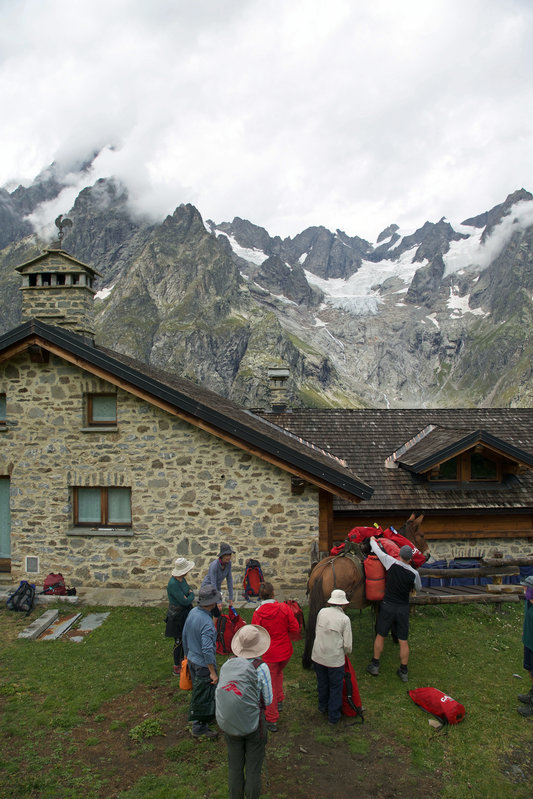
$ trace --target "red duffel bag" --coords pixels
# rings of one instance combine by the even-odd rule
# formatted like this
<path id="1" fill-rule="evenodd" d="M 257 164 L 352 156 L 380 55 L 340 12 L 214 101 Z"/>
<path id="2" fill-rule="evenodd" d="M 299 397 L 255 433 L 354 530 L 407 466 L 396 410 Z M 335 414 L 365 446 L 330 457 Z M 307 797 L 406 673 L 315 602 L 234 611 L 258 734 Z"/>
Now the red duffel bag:
<path id="1" fill-rule="evenodd" d="M 426 711 L 437 717 L 441 721 L 445 723 L 456 724 L 463 720 L 466 711 L 462 704 L 437 689 L 433 687 L 421 687 L 421 688 L 409 690 L 408 693 L 412 700 Z"/>

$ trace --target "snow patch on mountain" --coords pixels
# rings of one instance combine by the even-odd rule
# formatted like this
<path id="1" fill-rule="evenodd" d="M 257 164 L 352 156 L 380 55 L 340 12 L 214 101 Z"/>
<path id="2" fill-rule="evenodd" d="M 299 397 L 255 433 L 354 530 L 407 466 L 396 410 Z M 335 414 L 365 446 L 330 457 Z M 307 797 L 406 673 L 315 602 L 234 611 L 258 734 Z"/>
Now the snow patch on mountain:
<path id="1" fill-rule="evenodd" d="M 103 288 L 94 294 L 94 299 L 97 300 L 103 300 L 107 298 L 111 293 L 113 290 L 115 286 L 115 284 L 111 284 L 113 285 Z"/>
<path id="2" fill-rule="evenodd" d="M 327 302 L 332 306 L 346 311 L 355 315 L 362 315 L 377 314 L 383 299 L 379 292 L 380 287 L 390 278 L 397 278 L 406 284 L 406 290 L 410 284 L 416 271 L 427 263 L 427 261 L 413 263 L 413 259 L 417 246 L 403 253 L 396 261 L 383 260 L 378 263 L 367 261 L 362 261 L 361 266 L 356 273 L 347 279 L 338 278 L 332 279 L 323 279 L 304 269 L 308 283 L 323 292 Z"/>
<path id="3" fill-rule="evenodd" d="M 234 237 L 222 231 L 215 230 L 217 236 L 226 236 L 234 253 L 238 256 L 257 265 L 261 265 L 269 256 L 259 249 L 253 248 L 246 248 L 241 246 Z"/>
<path id="4" fill-rule="evenodd" d="M 480 316 L 486 316 L 489 314 L 480 308 L 471 309 L 469 306 L 470 295 L 461 296 L 454 291 L 454 287 L 451 287 L 449 297 L 447 301 L 447 306 L 451 311 L 453 317 L 458 317 L 468 313 Z"/>

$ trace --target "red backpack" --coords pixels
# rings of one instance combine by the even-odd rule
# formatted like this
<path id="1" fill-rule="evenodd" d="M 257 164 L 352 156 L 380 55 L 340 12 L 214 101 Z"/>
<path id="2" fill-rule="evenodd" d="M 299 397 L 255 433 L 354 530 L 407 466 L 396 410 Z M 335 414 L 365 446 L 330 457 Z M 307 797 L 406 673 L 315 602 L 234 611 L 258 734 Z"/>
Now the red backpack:
<path id="1" fill-rule="evenodd" d="M 457 724 L 464 718 L 466 712 L 464 706 L 449 696 L 435 688 L 431 687 L 421 687 L 421 688 L 409 690 L 408 693 L 412 700 L 423 709 L 435 716 L 444 723 Z"/>
<path id="2" fill-rule="evenodd" d="M 247 624 L 231 605 L 228 609 L 228 614 L 221 614 L 214 620 L 216 629 L 216 652 L 219 654 L 232 654 L 231 643 L 234 635 L 238 629 Z"/>
<path id="3" fill-rule="evenodd" d="M 61 573 L 50 573 L 44 580 L 42 593 L 52 595 L 66 595 L 67 591 L 64 578 Z"/>
<path id="4" fill-rule="evenodd" d="M 250 558 L 246 563 L 245 575 L 243 581 L 244 595 L 245 599 L 249 599 L 251 597 L 257 597 L 259 596 L 261 584 L 264 583 L 264 578 L 259 561 Z"/>

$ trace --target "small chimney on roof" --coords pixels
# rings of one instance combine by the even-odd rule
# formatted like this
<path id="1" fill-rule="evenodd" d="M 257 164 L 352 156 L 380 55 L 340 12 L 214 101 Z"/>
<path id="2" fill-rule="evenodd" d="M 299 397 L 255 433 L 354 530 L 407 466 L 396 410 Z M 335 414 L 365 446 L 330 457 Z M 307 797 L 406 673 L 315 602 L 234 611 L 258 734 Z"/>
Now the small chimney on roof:
<path id="1" fill-rule="evenodd" d="M 280 366 L 273 366 L 268 368 L 268 373 L 271 401 L 271 410 L 275 413 L 282 413 L 287 409 L 288 401 L 288 390 L 287 383 L 290 373 L 288 368 Z"/>
<path id="2" fill-rule="evenodd" d="M 52 325 L 67 328 L 89 340 L 94 342 L 94 308 L 93 299 L 96 292 L 94 285 L 96 278 L 101 276 L 98 271 L 74 258 L 56 245 L 46 249 L 38 256 L 15 268 L 22 275 L 22 321 L 34 318 Z"/>

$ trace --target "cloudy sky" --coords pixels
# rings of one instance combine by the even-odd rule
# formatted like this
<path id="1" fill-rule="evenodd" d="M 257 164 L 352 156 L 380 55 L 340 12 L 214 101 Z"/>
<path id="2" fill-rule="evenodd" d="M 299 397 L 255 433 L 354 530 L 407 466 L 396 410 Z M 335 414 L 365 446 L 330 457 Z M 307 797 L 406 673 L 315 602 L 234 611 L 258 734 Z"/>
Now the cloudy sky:
<path id="1" fill-rule="evenodd" d="M 407 229 L 445 217 L 454 222 L 489 209 L 521 186 L 533 191 L 533 1 L 525 0 L 204 0 L 0 0 L 0 187 L 27 184 L 53 160 L 66 165 L 99 149 L 91 179 L 116 174 L 128 184 L 136 209 L 161 218 L 183 202 L 193 202 L 205 217 L 221 222 L 240 216 L 266 228 L 271 235 L 291 236 L 317 223 L 371 240 L 392 221 Z"/>

